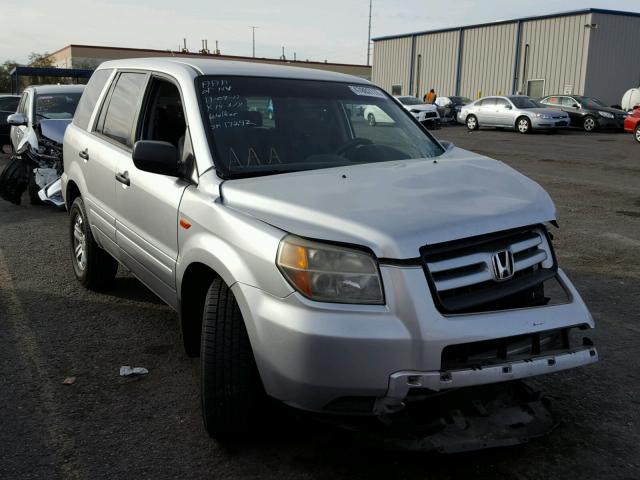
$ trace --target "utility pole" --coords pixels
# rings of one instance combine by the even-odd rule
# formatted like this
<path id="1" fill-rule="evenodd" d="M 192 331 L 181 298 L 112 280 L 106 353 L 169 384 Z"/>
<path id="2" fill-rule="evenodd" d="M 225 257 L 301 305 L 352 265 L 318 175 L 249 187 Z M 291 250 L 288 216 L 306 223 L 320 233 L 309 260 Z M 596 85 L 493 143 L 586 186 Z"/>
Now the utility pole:
<path id="1" fill-rule="evenodd" d="M 369 66 L 370 64 L 370 59 L 371 33 L 371 29 L 372 7 L 372 0 L 370 0 L 369 3 L 369 15 L 368 32 L 367 53 L 367 60 L 366 65 Z"/>
<path id="2" fill-rule="evenodd" d="M 254 25 L 248 27 L 252 29 L 252 44 L 253 46 L 252 51 L 252 55 L 255 59 L 255 29 L 260 27 L 256 26 L 252 26 Z"/>

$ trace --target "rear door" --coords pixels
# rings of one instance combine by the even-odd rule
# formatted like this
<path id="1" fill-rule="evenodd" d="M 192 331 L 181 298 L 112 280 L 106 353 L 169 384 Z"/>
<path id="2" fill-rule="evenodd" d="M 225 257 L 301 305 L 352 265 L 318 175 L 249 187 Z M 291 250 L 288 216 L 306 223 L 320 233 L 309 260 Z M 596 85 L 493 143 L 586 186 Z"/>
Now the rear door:
<path id="1" fill-rule="evenodd" d="M 495 122 L 496 98 L 485 98 L 482 102 L 482 104 L 479 108 L 477 113 L 478 121 L 481 126 L 495 126 Z"/>
<path id="2" fill-rule="evenodd" d="M 515 123 L 513 109 L 510 102 L 506 99 L 502 98 L 497 98 L 494 112 L 494 116 L 493 121 L 496 126 L 512 127 Z"/>
<path id="3" fill-rule="evenodd" d="M 116 187 L 116 230 L 117 242 L 129 266 L 144 283 L 169 304 L 175 306 L 176 302 L 175 269 L 178 252 L 177 234 L 178 222 L 178 208 L 183 192 L 189 183 L 180 178 L 151 173 L 137 169 L 133 162 L 130 152 L 119 157 L 117 172 L 119 180 Z M 184 148 L 186 133 L 186 124 L 181 93 L 177 83 L 169 78 L 153 74 L 147 86 L 134 131 L 134 141 L 141 140 L 165 141 L 174 145 L 180 153 Z"/>

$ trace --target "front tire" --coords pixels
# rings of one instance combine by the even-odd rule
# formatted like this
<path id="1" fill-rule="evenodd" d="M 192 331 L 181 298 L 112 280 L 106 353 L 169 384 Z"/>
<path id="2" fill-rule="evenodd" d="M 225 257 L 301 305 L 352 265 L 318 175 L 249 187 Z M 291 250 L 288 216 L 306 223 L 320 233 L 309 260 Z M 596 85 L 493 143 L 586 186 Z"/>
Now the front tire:
<path id="1" fill-rule="evenodd" d="M 584 131 L 589 132 L 595 131 L 597 127 L 597 123 L 596 120 L 593 116 L 587 115 L 583 120 L 583 127 Z"/>
<path id="2" fill-rule="evenodd" d="M 98 245 L 93 237 L 82 198 L 77 196 L 70 209 L 70 225 L 69 232 L 72 262 L 75 275 L 79 282 L 85 287 L 92 290 L 100 290 L 110 286 L 115 277 L 118 266 L 118 262 Z"/>
<path id="3" fill-rule="evenodd" d="M 477 119 L 478 118 L 473 115 L 469 115 L 466 120 L 466 125 L 469 131 L 477 130 L 479 127 Z"/>
<path id="4" fill-rule="evenodd" d="M 220 278 L 215 278 L 211 284 L 206 297 L 203 315 L 201 345 L 201 389 L 202 411 L 205 428 L 210 437 L 220 440 L 237 439 L 249 433 L 255 426 L 260 408 L 264 404 L 265 396 L 242 315 L 232 291 Z"/>
<path id="5" fill-rule="evenodd" d="M 531 123 L 528 117 L 521 117 L 517 120 L 516 124 L 516 128 L 518 132 L 522 134 L 526 134 L 531 132 Z"/>
<path id="6" fill-rule="evenodd" d="M 369 113 L 367 117 L 368 124 L 373 127 L 374 125 L 375 127 L 377 123 L 375 117 L 372 113 Z"/>

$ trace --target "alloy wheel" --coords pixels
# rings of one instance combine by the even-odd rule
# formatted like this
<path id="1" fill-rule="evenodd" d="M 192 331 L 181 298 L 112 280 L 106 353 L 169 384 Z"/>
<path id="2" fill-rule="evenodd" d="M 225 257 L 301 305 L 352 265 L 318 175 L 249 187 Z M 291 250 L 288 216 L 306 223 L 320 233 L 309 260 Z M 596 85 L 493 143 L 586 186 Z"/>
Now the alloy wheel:
<path id="1" fill-rule="evenodd" d="M 529 121 L 526 119 L 523 118 L 518 121 L 518 129 L 520 133 L 527 133 L 530 127 L 529 126 Z"/>
<path id="2" fill-rule="evenodd" d="M 78 267 L 81 271 L 85 270 L 87 262 L 86 253 L 86 237 L 84 231 L 84 226 L 82 217 L 80 214 L 76 214 L 74 221 L 74 237 L 73 241 L 74 253 L 74 259 Z"/>
<path id="3" fill-rule="evenodd" d="M 586 117 L 584 121 L 584 130 L 589 132 L 594 130 L 595 128 L 595 120 L 592 118 L 590 117 Z"/>
<path id="4" fill-rule="evenodd" d="M 473 130 L 475 130 L 477 126 L 477 122 L 475 117 L 472 116 L 467 119 L 467 125 L 468 129 Z"/>
<path id="5" fill-rule="evenodd" d="M 635 137 L 636 141 L 640 142 L 640 126 L 639 124 L 635 131 Z"/>

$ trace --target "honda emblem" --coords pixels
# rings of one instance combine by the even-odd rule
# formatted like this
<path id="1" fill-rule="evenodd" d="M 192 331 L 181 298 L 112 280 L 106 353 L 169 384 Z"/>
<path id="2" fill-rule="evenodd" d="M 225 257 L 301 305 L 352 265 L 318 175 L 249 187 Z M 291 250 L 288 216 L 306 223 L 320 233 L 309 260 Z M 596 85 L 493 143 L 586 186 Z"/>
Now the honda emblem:
<path id="1" fill-rule="evenodd" d="M 509 250 L 502 250 L 493 254 L 492 261 L 494 277 L 496 281 L 502 281 L 510 279 L 514 274 L 514 262 L 513 253 Z"/>

